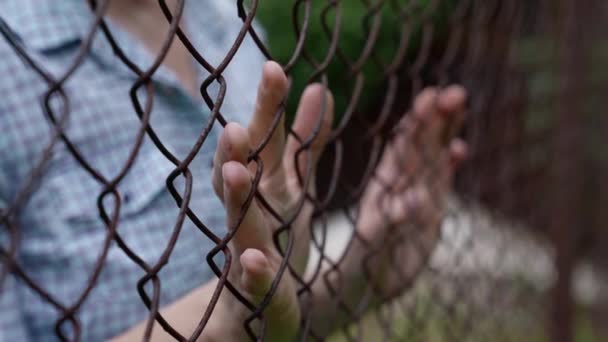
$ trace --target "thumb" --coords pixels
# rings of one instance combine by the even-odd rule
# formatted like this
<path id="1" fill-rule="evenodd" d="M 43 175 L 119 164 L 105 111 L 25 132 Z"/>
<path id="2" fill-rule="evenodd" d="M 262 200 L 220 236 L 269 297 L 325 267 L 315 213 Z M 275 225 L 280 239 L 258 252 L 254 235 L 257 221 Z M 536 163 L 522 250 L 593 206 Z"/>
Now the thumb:
<path id="1" fill-rule="evenodd" d="M 285 341 L 292 340 L 297 334 L 299 328 L 300 318 L 300 311 L 295 289 L 290 279 L 280 279 L 276 290 L 268 305 L 263 312 L 266 324 L 264 340 L 271 341 Z M 260 250 L 251 248 L 246 250 L 241 254 L 240 259 L 242 270 L 241 278 L 240 282 L 243 289 L 255 305 L 260 305 L 264 298 L 271 288 L 273 280 L 277 277 L 278 264 L 274 265 L 269 257 Z M 282 276 L 284 278 L 290 277 L 289 272 L 284 272 Z"/>

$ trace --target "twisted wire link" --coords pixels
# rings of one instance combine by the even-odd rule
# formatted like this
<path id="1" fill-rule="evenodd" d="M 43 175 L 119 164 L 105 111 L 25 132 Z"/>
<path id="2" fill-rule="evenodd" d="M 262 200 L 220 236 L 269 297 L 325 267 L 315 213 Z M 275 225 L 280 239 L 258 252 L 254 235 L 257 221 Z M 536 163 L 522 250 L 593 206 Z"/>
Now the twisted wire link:
<path id="1" fill-rule="evenodd" d="M 542 97 L 529 89 L 540 66 L 529 66 L 519 56 L 527 40 L 538 37 L 561 42 L 559 33 L 548 33 L 544 25 L 549 21 L 552 5 L 544 0 L 292 0 L 291 12 L 274 14 L 294 36 L 289 57 L 279 61 L 290 79 L 291 91 L 276 109 L 269 129 L 246 158 L 253 171 L 252 188 L 235 223 L 220 237 L 202 220 L 206 213 L 192 209 L 193 183 L 211 180 L 194 178 L 190 165 L 204 146 L 208 146 L 211 129 L 228 125 L 223 109 L 229 83 L 224 74 L 248 36 L 267 60 L 274 60 L 273 52 L 253 24 L 266 0 L 235 1 L 233 14 L 241 20 L 239 31 L 221 61 L 212 64 L 181 27 L 187 0 L 178 0 L 170 7 L 166 0 L 157 0 L 169 27 L 150 66 L 143 69 L 127 56 L 105 19 L 110 0 L 87 0 L 94 16 L 71 63 L 56 77 L 31 56 L 10 28 L 0 19 L 0 33 L 23 63 L 37 74 L 46 87 L 39 101 L 50 124 L 50 139 L 14 197 L 0 212 L 0 228 L 7 232 L 8 241 L 0 247 L 0 292 L 9 273 L 15 276 L 58 312 L 54 333 L 63 341 L 81 341 L 83 327 L 78 317 L 83 305 L 97 285 L 113 244 L 144 272 L 135 290 L 149 311 L 142 340 L 149 341 L 156 323 L 177 341 L 197 341 L 205 329 L 223 292 L 229 291 L 251 314 L 241 323 L 252 340 L 263 341 L 269 327 L 265 314 L 284 276 L 291 276 L 297 284 L 297 296 L 304 309 L 300 324 L 301 340 L 327 341 L 312 324 L 313 284 L 323 283 L 334 310 L 331 325 L 339 341 L 385 340 L 427 341 L 438 334 L 452 342 L 470 338 L 516 340 L 510 333 L 508 312 L 515 312 L 528 297 L 493 271 L 503 260 L 484 261 L 485 255 L 472 255 L 480 243 L 476 228 L 510 220 L 535 228 L 557 221 L 553 203 L 538 203 L 548 194 L 564 200 L 572 196 L 552 190 L 551 169 L 569 164 L 550 158 L 533 158 L 533 148 L 555 156 L 554 140 L 566 135 L 583 140 L 581 133 L 568 135 L 563 124 L 548 125 L 543 130 L 529 131 L 529 121 L 537 115 L 536 107 L 556 101 L 557 89 Z M 24 236 L 18 218 L 42 177 L 58 144 L 63 144 L 80 167 L 102 187 L 96 198 L 98 214 L 106 229 L 94 266 L 84 276 L 87 285 L 69 303 L 61 302 L 24 270 L 16 258 Z M 136 77 L 129 91 L 133 112 L 140 121 L 125 161 L 112 177 L 103 176 L 65 131 L 72 109 L 65 85 L 80 68 L 90 52 L 96 35 L 107 41 L 117 59 Z M 420 158 L 421 168 L 395 185 L 383 179 L 376 170 L 386 152 L 406 133 L 402 120 L 415 120 L 412 110 L 416 96 L 429 86 L 443 89 L 454 83 L 464 84 L 470 95 L 463 131 L 455 131 L 456 122 L 450 122 L 441 134 L 444 148 L 455 135 L 465 138 L 469 147 L 468 159 L 455 177 L 457 200 L 443 196 L 442 169 L 431 146 L 414 140 L 411 147 Z M 293 86 L 299 83 L 318 83 L 342 100 L 317 172 L 309 162 L 304 170 L 300 162 L 312 159 L 312 146 L 318 137 L 329 105 L 324 97 L 311 135 L 302 137 L 288 127 L 287 136 L 299 143 L 294 159 L 297 181 L 303 190 L 290 213 L 281 213 L 259 188 L 265 166 L 260 155 L 282 123 L 289 122 L 289 99 L 300 97 Z M 164 182 L 178 210 L 165 245 L 154 262 L 145 261 L 124 239 L 119 229 L 124 199 L 118 188 L 132 168 L 147 136 L 173 168 Z M 178 39 L 198 65 L 208 73 L 197 89 L 210 113 L 188 153 L 180 159 L 157 133 L 151 121 L 155 87 L 153 78 Z M 168 263 L 188 220 L 215 246 L 206 253 L 206 265 L 217 277 L 216 287 L 192 334 L 184 336 L 160 313 L 162 284 L 159 274 Z M 277 227 L 272 234 L 274 245 L 283 258 L 271 286 L 259 304 L 249 301 L 229 279 L 234 256 L 228 246 L 238 232 L 250 206 L 256 204 L 266 211 Z M 428 183 L 431 207 L 444 215 L 431 229 L 414 214 L 403 224 L 394 224 L 386 212 L 386 203 L 421 182 Z M 359 230 L 366 190 L 371 183 L 383 188 L 374 206 L 388 232 L 381 242 L 369 242 Z M 314 258 L 305 277 L 289 262 L 299 242 L 291 226 L 307 207 L 312 208 L 312 221 L 307 228 Z M 354 301 L 345 290 L 349 280 L 342 267 L 354 250 L 364 250 L 359 270 L 367 282 L 363 296 Z M 500 231 L 493 239 L 494 255 L 508 256 L 513 250 Z M 346 45 L 348 31 L 354 22 L 357 28 L 357 49 Z M 412 161 L 408 151 L 400 151 L 395 162 L 405 170 Z M 434 262 L 440 250 L 451 250 L 447 269 Z M 471 234 L 462 238 L 447 233 L 442 221 Z M 344 241 L 336 246 L 336 220 L 344 228 Z M 538 320 L 540 304 L 530 303 L 524 307 Z M 396 294 L 388 283 L 376 280 L 389 278 L 406 291 Z M 353 20 L 350 5 L 363 13 Z M 582 212 L 560 213 L 578 219 Z M 302 68 L 308 70 L 303 81 L 298 71 Z M 596 174 L 607 167 L 598 161 Z"/>

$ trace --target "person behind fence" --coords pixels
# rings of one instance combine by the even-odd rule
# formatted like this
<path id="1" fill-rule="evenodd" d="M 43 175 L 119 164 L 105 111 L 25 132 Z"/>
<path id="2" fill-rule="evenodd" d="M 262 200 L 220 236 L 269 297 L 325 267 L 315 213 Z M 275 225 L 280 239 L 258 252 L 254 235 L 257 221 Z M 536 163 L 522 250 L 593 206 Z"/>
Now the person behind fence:
<path id="1" fill-rule="evenodd" d="M 459 85 L 440 89 L 431 87 L 418 94 L 385 150 L 360 203 L 356 227 L 361 239 L 354 242 L 340 266 L 341 278 L 329 277 L 329 282 L 341 287 L 341 303 L 355 309 L 375 283 L 377 300 L 396 297 L 406 289 L 421 268 L 440 235 L 443 201 L 450 189 L 450 179 L 458 161 L 463 158 L 466 144 L 455 138 L 447 145 L 440 139 L 447 123 L 461 121 L 466 94 Z M 41 178 L 16 218 L 20 238 L 16 264 L 65 308 L 73 305 L 87 284 L 108 233 L 95 203 L 103 186 L 84 170 L 62 142 L 56 145 Z M 248 37 L 224 73 L 228 89 L 221 112 L 230 122 L 222 129 L 217 126 L 190 166 L 193 182 L 190 207 L 219 237 L 235 226 L 251 188 L 255 165 L 247 162 L 248 153 L 260 144 L 271 127 L 276 110 L 287 94 L 288 82 L 282 69 L 276 62 L 266 62 Z M 64 84 L 70 111 L 64 132 L 91 165 L 110 180 L 126 162 L 140 125 L 128 93 L 137 76 L 118 59 L 102 33 L 98 31 L 87 55 L 75 73 Z M 2 39 L 0 43 L 0 209 L 9 207 L 54 134 L 39 101 L 49 85 Z M 153 266 L 167 246 L 179 211 L 164 182 L 174 167 L 147 137 L 130 171 L 118 186 L 122 198 L 119 231 L 124 242 L 143 260 Z M 333 102 L 331 92 L 315 82 L 303 91 L 292 128 L 300 137 L 311 137 L 320 119 L 321 127 L 308 152 L 300 154 L 298 163 L 293 162 L 301 143 L 279 126 L 261 153 L 264 169 L 258 190 L 281 215 L 292 213 L 302 192 L 314 193 L 314 180 L 303 190 L 296 173 L 314 169 L 332 128 Z M 60 77 L 72 63 L 95 17 L 86 0 L 5 0 L 0 3 L 0 16 L 24 49 L 54 77 Z M 211 115 L 197 88 L 208 75 L 195 61 L 177 38 L 153 78 L 154 98 L 150 124 L 168 149 L 179 158 L 185 158 Z M 149 313 L 137 292 L 137 282 L 145 273 L 114 244 L 110 249 L 94 287 L 76 314 L 82 341 L 141 340 Z M 215 245 L 187 219 L 167 265 L 160 270 L 161 313 L 180 334 L 187 337 L 194 331 L 219 281 L 204 259 Z M 273 245 L 272 233 L 279 225 L 258 201 L 253 201 L 229 246 L 233 256 L 229 281 L 252 302 L 258 305 L 274 279 L 282 258 Z M 318 277 L 306 302 L 298 302 L 296 280 L 286 271 L 265 314 L 267 341 L 287 341 L 297 335 L 301 317 L 311 317 L 311 331 L 322 337 L 351 318 L 340 309 L 322 278 Z M 0 341 L 49 341 L 57 339 L 55 325 L 62 313 L 33 290 L 17 272 L 11 271 L 2 284 L 0 296 Z M 142 69 L 150 67 L 169 28 L 156 0 L 110 1 L 106 16 L 108 26 L 127 56 Z M 230 48 L 242 24 L 232 1 L 187 1 L 181 25 L 196 48 L 216 66 Z M 203 341 L 249 341 L 242 322 L 252 313 L 225 289 L 201 337 Z M 289 263 L 304 278 L 309 253 L 312 206 L 305 204 L 291 227 L 295 243 Z M 371 279 L 365 278 L 361 263 L 369 248 L 386 245 L 401 259 L 389 266 L 387 252 L 380 253 L 370 260 Z M 415 220 L 418 228 L 413 238 L 390 244 L 389 229 Z M 11 241 L 4 221 L 0 230 L 3 258 Z M 68 338 L 75 338 L 74 324 L 68 320 L 58 328 Z M 172 339 L 158 324 L 153 330 L 152 340 Z M 65 104 L 53 98 L 51 106 L 57 114 Z M 183 177 L 177 178 L 176 189 L 184 189 Z M 1 267 L 14 270 L 4 258 Z M 112 199 L 102 204 L 111 209 Z M 387 271 L 398 264 L 399 270 Z"/>

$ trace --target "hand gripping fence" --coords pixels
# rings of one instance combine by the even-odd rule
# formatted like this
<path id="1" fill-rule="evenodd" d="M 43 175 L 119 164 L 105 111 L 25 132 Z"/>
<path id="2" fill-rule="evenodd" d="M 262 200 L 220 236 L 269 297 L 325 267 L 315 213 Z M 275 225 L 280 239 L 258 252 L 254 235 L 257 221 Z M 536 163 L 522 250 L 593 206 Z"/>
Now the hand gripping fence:
<path id="1" fill-rule="evenodd" d="M 233 1 L 233 13 L 243 23 L 230 49 L 217 65 L 210 63 L 203 50 L 195 48 L 179 24 L 189 0 L 157 1 L 170 27 L 152 64 L 145 70 L 130 60 L 105 21 L 110 0 L 87 0 L 94 17 L 73 61 L 58 78 L 28 52 L 4 21 L 0 31 L 14 53 L 47 84 L 40 101 L 51 128 L 51 138 L 18 191 L 0 211 L 0 227 L 7 238 L 0 247 L 0 288 L 11 274 L 58 312 L 54 334 L 61 340 L 82 340 L 83 326 L 78 317 L 83 305 L 97 285 L 110 251 L 117 248 L 145 273 L 133 290 L 149 311 L 142 340 L 150 340 L 153 329 L 162 329 L 178 341 L 197 340 L 207 328 L 221 295 L 232 294 L 251 314 L 241 324 L 252 340 L 264 341 L 269 326 L 265 314 L 283 277 L 293 277 L 302 310 L 298 339 L 304 341 L 503 341 L 542 340 L 571 341 L 578 330 L 579 308 L 608 302 L 604 287 L 608 256 L 601 247 L 608 242 L 604 204 L 608 203 L 607 165 L 608 116 L 598 113 L 606 101 L 607 84 L 600 62 L 606 47 L 604 27 L 607 7 L 602 1 L 544 0 L 272 0 Z M 440 235 L 429 242 L 426 229 L 413 219 L 389 230 L 389 235 L 380 246 L 369 244 L 357 233 L 358 207 L 369 183 L 382 181 L 374 171 L 395 136 L 399 120 L 410 113 L 414 99 L 428 86 L 444 88 L 452 84 L 462 84 L 469 94 L 463 127 L 458 132 L 446 130 L 443 143 L 458 135 L 468 143 L 468 156 L 455 175 L 450 198 L 431 198 L 435 205 L 447 201 Z M 223 74 L 249 36 L 266 59 L 279 61 L 290 80 L 290 94 L 276 111 L 269 131 L 247 158 L 253 170 L 252 189 L 235 224 L 219 236 L 204 221 L 205 214 L 190 207 L 193 183 L 212 181 L 193 177 L 191 163 L 204 146 L 213 127 L 228 125 L 222 110 L 229 81 Z M 98 260 L 85 276 L 88 284 L 70 303 L 61 302 L 21 267 L 18 257 L 21 242 L 30 238 L 21 231 L 20 215 L 46 169 L 54 151 L 64 147 L 90 176 L 104 187 L 97 197 L 98 214 L 106 229 Z M 125 163 L 109 179 L 93 166 L 64 129 L 70 116 L 70 95 L 64 87 L 86 60 L 96 35 L 110 43 L 115 57 L 137 77 L 130 90 L 133 112 L 141 122 Z M 315 181 L 317 190 L 304 192 L 296 201 L 293 211 L 283 215 L 258 189 L 265 168 L 260 154 L 285 118 L 288 135 L 300 143 L 295 162 L 308 155 L 323 123 L 318 120 L 311 136 L 300 136 L 290 128 L 291 100 L 299 98 L 302 84 L 317 82 L 332 91 L 336 99 L 336 119 L 317 170 L 296 168 L 298 181 L 305 190 Z M 180 211 L 158 261 L 144 261 L 121 236 L 121 208 L 125 199 L 118 188 L 132 168 L 146 136 L 175 168 L 166 176 L 166 187 Z M 155 75 L 175 41 L 180 40 L 194 60 L 210 74 L 198 88 L 210 114 L 190 152 L 182 159 L 173 154 L 151 123 Z M 176 330 L 161 313 L 161 281 L 158 273 L 168 264 L 185 222 L 190 221 L 215 245 L 197 267 L 211 268 L 218 280 L 213 294 L 191 334 Z M 254 201 L 279 223 L 273 234 L 273 242 L 283 259 L 270 289 L 259 303 L 251 302 L 229 279 L 234 257 L 229 245 Z M 291 227 L 305 206 L 312 206 L 310 277 L 304 277 L 288 263 L 299 241 Z M 349 322 L 334 325 L 330 338 L 318 333 L 311 322 L 314 282 L 324 283 L 334 310 Z M 354 243 L 366 248 L 359 271 L 367 281 L 366 296 L 354 305 L 347 297 L 341 263 Z M 397 295 L 387 295 L 376 281 L 370 263 L 389 249 L 382 267 L 405 288 Z M 413 178 L 439 179 L 434 160 L 423 145 L 415 145 L 425 166 Z M 277 53 L 272 40 L 277 27 L 289 32 L 293 44 Z M 594 270 L 590 289 L 578 290 L 580 264 Z M 360 43 L 352 49 L 344 32 L 355 34 Z M 255 30 L 254 19 L 267 28 L 264 35 Z M 405 256 L 396 251 L 399 244 L 410 246 Z M 402 272 L 402 263 L 414 262 L 411 272 Z M 390 198 L 390 184 L 377 199 Z M 320 104 L 322 113 L 328 110 L 326 101 Z M 403 155 L 402 165 L 412 161 Z M 353 17 L 353 6 L 361 13 Z M 176 186 L 180 177 L 185 187 Z"/>

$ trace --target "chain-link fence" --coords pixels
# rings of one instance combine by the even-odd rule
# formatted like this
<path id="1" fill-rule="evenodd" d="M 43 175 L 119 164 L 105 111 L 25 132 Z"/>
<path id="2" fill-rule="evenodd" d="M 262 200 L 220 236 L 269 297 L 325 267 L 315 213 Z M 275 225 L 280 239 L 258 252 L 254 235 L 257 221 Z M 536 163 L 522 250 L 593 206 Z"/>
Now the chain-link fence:
<path id="1" fill-rule="evenodd" d="M 201 32 L 234 32 L 225 51 L 193 43 L 184 23 L 192 0 L 153 2 L 169 24 L 148 67 L 137 64 L 107 18 L 113 1 L 88 0 L 91 19 L 81 39 L 70 43 L 69 62 L 59 66 L 34 51 L 4 12 L 0 30 L 9 49 L 36 78 L 36 98 L 16 102 L 37 109 L 48 130 L 26 165 L 14 166 L 18 151 L 0 137 L 2 175 L 0 216 L 2 235 L 0 281 L 6 298 L 26 291 L 44 305 L 23 316 L 50 309 L 53 329 L 41 333 L 65 340 L 83 340 L 91 330 L 103 329 L 104 321 L 84 319 L 85 311 L 96 311 L 99 317 L 120 316 L 145 308 L 143 340 L 162 329 L 177 340 L 194 340 L 205 334 L 224 296 L 248 311 L 248 317 L 226 316 L 223 323 L 236 319 L 252 340 L 263 340 L 281 321 L 271 320 L 273 300 L 286 282 L 294 285 L 299 304 L 298 339 L 340 341 L 526 341 L 551 339 L 555 341 L 600 340 L 608 296 L 606 292 L 606 232 L 608 117 L 600 113 L 608 86 L 603 64 L 608 58 L 603 25 L 607 8 L 603 1 L 483 0 L 218 1 L 238 21 L 208 22 Z M 252 137 L 246 159 L 252 185 L 243 198 L 239 213 L 228 213 L 228 222 L 212 220 L 216 207 L 194 204 L 197 197 L 212 197 L 212 171 L 198 177 L 196 160 L 212 154 L 234 110 L 223 101 L 240 96 L 240 83 L 263 70 L 246 70 L 228 75 L 226 71 L 242 51 L 247 43 L 267 59 L 278 61 L 289 78 L 289 96 L 282 96 L 256 137 Z M 87 136 L 71 128 L 84 108 L 93 108 L 96 103 L 73 104 L 83 87 L 69 84 L 96 58 L 92 52 L 101 40 L 112 59 L 129 73 L 131 109 L 120 114 L 139 120 L 127 143 L 117 135 Z M 189 145 L 178 154 L 163 125 L 154 121 L 159 94 L 158 72 L 177 44 L 183 48 L 206 77 L 197 85 L 196 104 L 206 115 Z M 277 258 L 274 279 L 259 299 L 242 293 L 239 258 L 244 249 L 233 241 L 241 230 L 249 234 L 251 206 L 263 215 Z M 32 198 L 42 191 L 56 191 L 58 212 L 70 211 L 61 193 L 96 204 L 75 209 L 72 219 L 81 220 L 81 210 L 96 210 L 77 226 L 87 234 L 99 236 L 93 244 L 71 250 L 52 243 L 64 242 L 38 220 L 28 220 L 41 204 Z M 125 239 L 133 222 L 143 219 L 143 209 L 131 210 L 148 185 L 136 179 L 162 173 L 152 181 L 166 186 L 160 196 L 172 199 L 172 224 L 162 227 L 165 239 L 145 246 L 156 249 L 151 255 L 137 248 L 137 239 L 147 239 L 145 230 Z M 199 305 L 189 332 L 175 326 L 175 313 L 165 314 L 162 294 L 193 273 L 211 271 L 216 282 L 206 302 Z M 61 285 L 61 263 L 32 259 L 29 241 L 35 238 L 50 241 L 36 246 L 77 260 L 87 248 L 96 256 L 80 274 L 78 290 L 48 289 L 48 278 Z M 124 158 L 109 169 L 100 170 L 87 143 L 93 139 L 116 141 Z M 314 118 L 308 130 L 298 127 L 297 102 L 310 82 L 330 90 L 334 97 L 321 96 L 311 108 L 299 110 Z M 193 234 L 208 244 L 168 280 L 162 274 Z M 287 197 L 264 179 L 276 171 L 276 158 L 285 148 L 293 173 Z M 102 276 L 116 259 L 129 264 L 138 282 L 127 289 L 108 286 L 113 276 Z M 462 84 L 468 93 L 466 110 L 443 108 L 441 96 L 456 91 L 452 84 Z M 467 157 L 451 178 L 455 161 L 450 149 L 458 136 L 467 143 Z M 147 146 L 154 147 L 172 167 L 146 162 Z M 127 301 L 138 296 L 138 308 L 115 309 L 113 301 Z M 175 113 L 176 128 L 173 136 L 193 129 Z M 18 136 L 35 121 L 27 121 L 18 126 L 0 126 Z M 327 143 L 315 169 L 312 160 L 320 139 Z M 92 114 L 91 127 L 103 127 L 106 113 Z M 96 191 L 67 191 L 83 184 L 93 181 Z M 334 111 L 332 130 L 324 133 L 324 118 Z M 20 311 L 29 302 L 20 299 L 5 310 Z M 19 117 L 4 106 L 0 115 Z M 57 160 L 68 165 L 53 173 Z M 224 160 L 216 155 L 214 169 Z M 26 166 L 23 177 L 13 176 Z M 86 176 L 68 178 L 77 171 Z M 217 196 L 229 196 L 225 187 Z"/>

